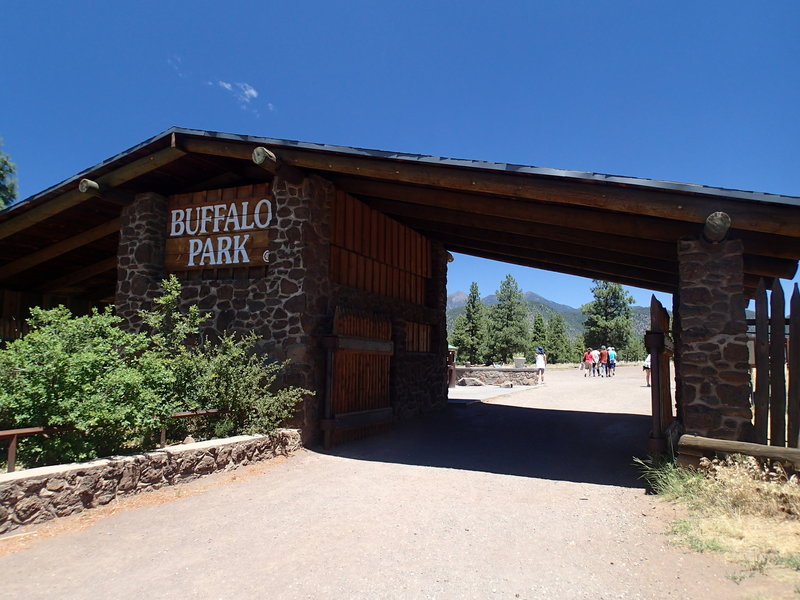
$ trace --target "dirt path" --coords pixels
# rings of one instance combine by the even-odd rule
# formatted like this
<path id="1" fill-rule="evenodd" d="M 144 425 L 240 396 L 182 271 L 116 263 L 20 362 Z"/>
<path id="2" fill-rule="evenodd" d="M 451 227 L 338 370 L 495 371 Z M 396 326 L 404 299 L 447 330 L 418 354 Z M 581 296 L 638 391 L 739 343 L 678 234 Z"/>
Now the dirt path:
<path id="1" fill-rule="evenodd" d="M 102 518 L 80 517 L 14 539 L 0 541 L 0 573 L 2 598 L 434 598 L 661 599 L 796 598 L 791 590 L 757 575 L 736 585 L 729 577 L 738 570 L 713 556 L 689 554 L 669 546 L 665 530 L 675 510 L 646 495 L 630 462 L 634 455 L 643 455 L 648 426 L 649 397 L 638 368 L 620 369 L 616 379 L 585 379 L 576 371 L 549 371 L 545 386 L 466 406 L 457 406 L 374 439 L 344 447 L 332 454 L 304 450 L 290 459 L 211 477 L 180 488 L 150 494 L 108 510 Z"/>

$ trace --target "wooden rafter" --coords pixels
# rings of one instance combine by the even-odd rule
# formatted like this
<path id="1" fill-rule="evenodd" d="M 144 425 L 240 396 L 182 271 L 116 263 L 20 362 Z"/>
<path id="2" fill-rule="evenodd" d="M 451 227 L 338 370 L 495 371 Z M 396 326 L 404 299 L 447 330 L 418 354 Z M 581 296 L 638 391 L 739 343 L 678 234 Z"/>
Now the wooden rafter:
<path id="1" fill-rule="evenodd" d="M 22 213 L 18 216 L 0 224 L 0 239 L 7 237 L 92 198 L 92 194 L 84 193 L 77 189 L 77 183 L 74 189 Z M 97 184 L 104 189 L 111 189 L 167 164 L 184 155 L 184 151 L 171 147 L 156 152 L 94 179 Z"/>
<path id="2" fill-rule="evenodd" d="M 117 257 L 113 256 L 101 261 L 72 272 L 59 278 L 47 282 L 38 287 L 39 291 L 50 291 L 52 292 L 61 290 L 67 286 L 71 286 L 101 274 L 108 272 L 117 268 Z"/>
<path id="3" fill-rule="evenodd" d="M 278 159 L 299 167 L 373 179 L 478 194 L 485 194 L 575 206 L 703 224 L 711 212 L 723 211 L 730 215 L 734 228 L 773 234 L 794 235 L 800 230 L 800 214 L 795 210 L 781 210 L 780 206 L 754 202 L 743 202 L 728 198 L 642 188 L 592 181 L 582 182 L 559 177 L 538 176 L 510 171 L 505 172 L 416 163 L 409 161 L 391 161 L 364 157 L 314 153 L 302 150 L 281 148 L 274 149 Z M 783 218 L 776 218 L 777 213 L 781 213 Z"/>
<path id="4" fill-rule="evenodd" d="M 0 281 L 7 279 L 12 276 L 68 252 L 119 231 L 120 219 L 114 219 L 103 224 L 51 245 L 46 248 L 27 255 L 0 268 Z"/>

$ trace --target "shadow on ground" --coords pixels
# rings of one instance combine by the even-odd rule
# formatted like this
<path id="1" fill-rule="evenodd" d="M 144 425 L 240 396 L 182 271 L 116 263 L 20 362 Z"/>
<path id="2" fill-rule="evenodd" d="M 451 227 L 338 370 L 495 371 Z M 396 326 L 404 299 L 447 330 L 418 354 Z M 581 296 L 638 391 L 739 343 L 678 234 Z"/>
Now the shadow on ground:
<path id="1" fill-rule="evenodd" d="M 398 426 L 388 433 L 334 448 L 329 454 L 353 459 L 479 471 L 501 474 L 557 480 L 642 488 L 646 487 L 632 464 L 633 458 L 646 456 L 646 444 L 649 433 L 650 417 L 642 415 L 551 410 L 478 403 L 464 405 L 449 405 L 446 409 Z"/>

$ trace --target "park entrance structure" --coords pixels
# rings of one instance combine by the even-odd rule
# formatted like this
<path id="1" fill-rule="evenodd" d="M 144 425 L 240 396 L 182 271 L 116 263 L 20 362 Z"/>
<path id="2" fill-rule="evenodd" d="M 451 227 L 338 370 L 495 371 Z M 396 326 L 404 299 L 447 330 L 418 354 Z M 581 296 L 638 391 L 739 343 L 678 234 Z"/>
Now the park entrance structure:
<path id="1" fill-rule="evenodd" d="M 673 293 L 675 318 L 647 342 L 675 352 L 678 406 L 654 406 L 654 415 L 676 414 L 687 431 L 723 438 L 748 440 L 752 435 L 744 300 L 755 295 L 759 279 L 792 278 L 800 255 L 800 198 L 604 175 L 366 150 L 173 128 L 0 213 L 0 337 L 19 336 L 28 306 L 63 303 L 79 312 L 97 303 L 113 303 L 129 328 L 140 327 L 137 311 L 149 305 L 165 275 L 173 272 L 183 283 L 183 299 L 212 314 L 206 333 L 253 331 L 263 340 L 261 349 L 276 358 L 293 360 L 288 382 L 314 390 L 317 396 L 305 402 L 302 418 L 305 440 L 344 440 L 446 404 L 446 264 L 449 251 Z M 661 425 L 655 424 L 653 438 L 662 437 Z"/>

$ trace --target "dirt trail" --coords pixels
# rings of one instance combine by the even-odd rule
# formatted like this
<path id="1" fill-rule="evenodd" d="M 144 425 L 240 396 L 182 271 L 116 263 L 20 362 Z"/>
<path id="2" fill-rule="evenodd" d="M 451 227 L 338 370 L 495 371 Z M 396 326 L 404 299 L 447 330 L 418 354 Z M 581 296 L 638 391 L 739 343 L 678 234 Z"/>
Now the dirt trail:
<path id="1" fill-rule="evenodd" d="M 446 411 L 401 427 L 388 434 L 325 453 L 305 450 L 287 460 L 211 477 L 173 491 L 162 491 L 107 510 L 101 519 L 77 518 L 11 541 L 0 538 L 0 549 L 15 550 L 0 558 L 1 598 L 303 598 L 469 598 L 626 599 L 699 598 L 706 600 L 741 598 L 796 598 L 792 590 L 758 575 L 737 584 L 728 577 L 741 569 L 713 556 L 692 554 L 670 547 L 665 531 L 676 510 L 645 494 L 630 461 L 634 455 L 644 455 L 648 426 L 649 395 L 638 368 L 628 366 L 612 379 L 586 379 L 576 370 L 548 370 L 546 385 L 479 403 L 449 407 Z"/>

